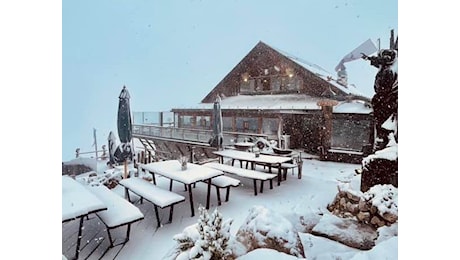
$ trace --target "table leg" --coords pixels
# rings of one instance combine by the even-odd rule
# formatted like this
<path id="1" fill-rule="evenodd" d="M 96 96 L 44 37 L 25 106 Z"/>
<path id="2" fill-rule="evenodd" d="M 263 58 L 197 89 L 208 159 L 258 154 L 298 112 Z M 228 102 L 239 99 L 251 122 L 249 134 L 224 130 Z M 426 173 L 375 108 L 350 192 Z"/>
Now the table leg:
<path id="1" fill-rule="evenodd" d="M 192 188 L 191 184 L 188 184 L 189 200 L 190 200 L 191 212 L 191 214 L 192 212 L 191 217 L 194 217 L 194 207 L 193 203 Z"/>
<path id="2" fill-rule="evenodd" d="M 211 179 L 208 179 L 207 182 L 208 187 L 207 188 L 207 196 L 206 209 L 209 209 L 210 203 L 211 186 Z"/>
<path id="3" fill-rule="evenodd" d="M 281 178 L 281 164 L 278 164 L 278 186 L 280 186 Z"/>
<path id="4" fill-rule="evenodd" d="M 156 185 L 155 173 L 154 175 L 154 173 L 149 171 L 151 173 L 153 181 L 153 184 Z"/>

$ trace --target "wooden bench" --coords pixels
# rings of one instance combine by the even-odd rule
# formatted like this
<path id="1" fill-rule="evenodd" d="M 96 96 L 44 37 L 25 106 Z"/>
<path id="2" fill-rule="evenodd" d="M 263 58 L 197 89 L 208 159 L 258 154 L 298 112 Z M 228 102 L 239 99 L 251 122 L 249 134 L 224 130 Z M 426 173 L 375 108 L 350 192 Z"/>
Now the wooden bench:
<path id="1" fill-rule="evenodd" d="M 260 180 L 261 183 L 260 188 L 260 193 L 264 193 L 263 192 L 264 181 L 269 180 L 270 182 L 270 189 L 273 189 L 273 179 L 277 177 L 277 174 L 266 173 L 258 171 L 241 168 L 235 167 L 229 165 L 217 163 L 207 163 L 202 165 L 204 166 L 220 170 L 226 173 L 232 174 L 236 175 L 240 177 L 252 179 L 253 180 L 254 188 L 254 193 L 256 197 L 257 195 L 257 185 L 256 180 Z"/>
<path id="2" fill-rule="evenodd" d="M 174 205 L 181 202 L 185 201 L 185 197 L 182 196 L 173 192 L 162 189 L 155 185 L 141 178 L 135 177 L 120 180 L 119 184 L 125 187 L 127 198 L 130 202 L 129 191 L 133 192 L 141 198 L 141 204 L 143 199 L 145 199 L 154 205 L 155 212 L 157 220 L 157 227 L 160 227 L 161 225 L 160 219 L 158 211 L 158 207 L 163 208 L 170 207 L 169 223 L 172 223 L 173 211 Z"/>
<path id="3" fill-rule="evenodd" d="M 95 213 L 101 220 L 107 228 L 108 235 L 110 242 L 110 247 L 114 247 L 113 241 L 110 233 L 110 229 L 113 229 L 124 225 L 128 225 L 127 230 L 126 240 L 119 244 L 124 244 L 129 240 L 130 228 L 131 224 L 144 218 L 144 216 L 140 210 L 122 197 L 114 192 L 110 190 L 104 185 L 89 187 L 87 188 L 93 193 L 107 206 L 107 210 L 102 211 Z"/>
<path id="4" fill-rule="evenodd" d="M 240 185 L 240 181 L 236 179 L 232 178 L 228 176 L 217 176 L 219 177 L 212 178 L 211 181 L 211 185 L 213 185 L 216 189 L 217 197 L 219 206 L 221 205 L 220 190 L 222 188 L 226 188 L 226 200 L 224 201 L 228 202 L 230 193 L 230 188 L 233 187 L 237 187 Z"/>

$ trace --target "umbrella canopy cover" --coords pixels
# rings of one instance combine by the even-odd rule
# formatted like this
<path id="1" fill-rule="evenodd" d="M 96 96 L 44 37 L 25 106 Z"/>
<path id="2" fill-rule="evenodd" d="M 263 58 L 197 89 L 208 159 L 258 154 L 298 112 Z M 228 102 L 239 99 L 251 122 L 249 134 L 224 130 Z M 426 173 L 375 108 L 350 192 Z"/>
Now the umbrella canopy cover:
<path id="1" fill-rule="evenodd" d="M 117 121 L 118 131 L 118 135 L 121 143 L 127 143 L 131 142 L 132 136 L 132 124 L 130 108 L 130 96 L 128 91 L 126 87 L 124 86 L 121 92 L 119 97 L 118 116 Z"/>
<path id="2" fill-rule="evenodd" d="M 212 147 L 221 148 L 222 148 L 223 138 L 223 129 L 222 114 L 220 104 L 220 97 L 218 97 L 214 103 L 213 110 L 213 131 L 211 140 L 209 142 Z"/>
<path id="3" fill-rule="evenodd" d="M 121 155 L 117 156 L 117 153 L 115 153 L 115 157 L 119 157 L 118 160 L 124 160 L 128 158 L 132 159 L 133 156 L 130 141 L 131 143 L 132 137 L 132 122 L 130 108 L 130 95 L 125 85 L 122 90 L 119 97 L 118 116 L 117 120 L 118 134 L 121 143 L 120 146 L 121 151 Z"/>

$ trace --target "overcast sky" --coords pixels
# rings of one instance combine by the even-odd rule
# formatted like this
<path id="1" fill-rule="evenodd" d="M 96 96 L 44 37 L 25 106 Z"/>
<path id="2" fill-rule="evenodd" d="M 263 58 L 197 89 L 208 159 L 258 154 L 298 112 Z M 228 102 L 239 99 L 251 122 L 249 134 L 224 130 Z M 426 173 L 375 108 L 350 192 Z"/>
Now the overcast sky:
<path id="1" fill-rule="evenodd" d="M 260 41 L 318 65 L 335 75 L 334 68 L 344 56 L 369 38 L 376 42 L 380 38 L 382 47 L 388 47 L 391 28 L 398 34 L 398 6 L 396 0 L 365 0 L 327 1 L 321 0 L 279 1 L 112 1 L 105 0 L 95 1 L 62 1 L 62 161 L 73 159 L 76 147 L 88 152 L 93 142 L 92 129 L 97 128 L 98 147 L 106 143 L 110 130 L 116 134 L 118 95 L 125 84 L 131 95 L 131 111 L 167 111 L 175 107 L 192 107 L 200 102 L 237 63 Z M 373 95 L 373 80 L 377 70 L 361 59 L 345 64 L 349 77 L 348 81 L 369 96 Z"/>

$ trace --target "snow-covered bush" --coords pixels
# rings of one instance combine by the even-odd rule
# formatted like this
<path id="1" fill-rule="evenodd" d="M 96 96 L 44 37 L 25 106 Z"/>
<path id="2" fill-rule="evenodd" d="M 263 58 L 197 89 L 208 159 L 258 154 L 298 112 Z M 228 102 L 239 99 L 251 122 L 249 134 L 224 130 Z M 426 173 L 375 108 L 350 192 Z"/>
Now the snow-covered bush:
<path id="1" fill-rule="evenodd" d="M 199 209 L 199 219 L 197 224 L 188 227 L 180 234 L 174 236 L 173 238 L 177 243 L 175 247 L 166 259 L 195 259 L 210 260 L 233 259 L 230 243 L 230 228 L 233 221 L 232 219 L 224 221 L 221 213 L 216 208 L 211 215 L 203 206 L 200 205 Z"/>

